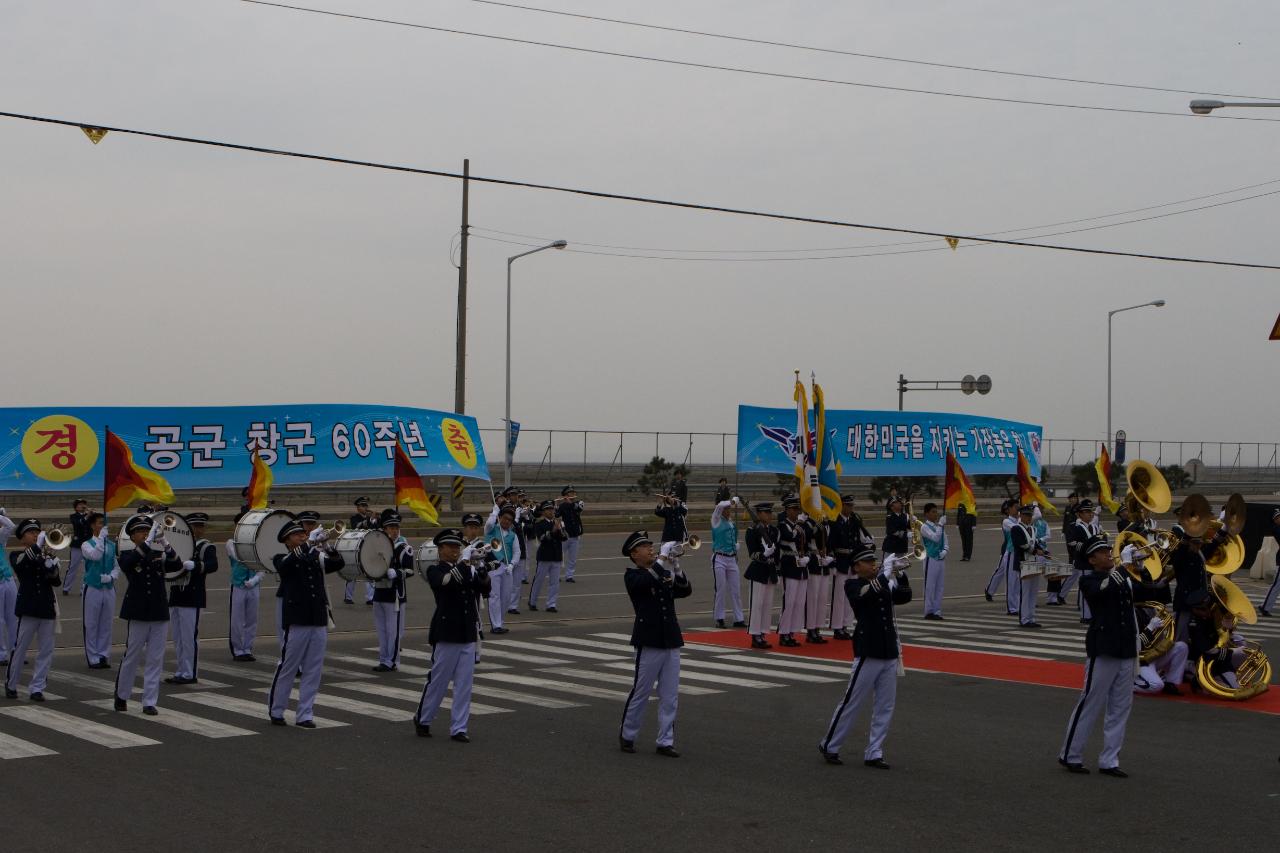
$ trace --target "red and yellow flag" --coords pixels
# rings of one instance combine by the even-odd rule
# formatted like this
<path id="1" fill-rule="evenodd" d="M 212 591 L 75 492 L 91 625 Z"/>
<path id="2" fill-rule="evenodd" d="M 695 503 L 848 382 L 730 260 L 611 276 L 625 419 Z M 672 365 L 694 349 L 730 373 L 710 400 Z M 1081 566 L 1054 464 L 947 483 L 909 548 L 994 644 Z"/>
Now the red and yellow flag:
<path id="1" fill-rule="evenodd" d="M 395 504 L 408 506 L 412 511 L 430 525 L 438 524 L 438 497 L 434 500 L 426 493 L 421 480 L 408 455 L 397 439 L 394 468 Z"/>
<path id="2" fill-rule="evenodd" d="M 1029 464 L 1027 459 L 1020 448 L 1017 448 L 1017 475 L 1019 486 L 1019 499 L 1022 504 L 1038 503 L 1042 511 L 1059 514 L 1030 473 Z"/>
<path id="3" fill-rule="evenodd" d="M 175 501 L 174 491 L 163 477 L 134 463 L 128 445 L 108 429 L 105 434 L 104 477 L 104 513 L 127 506 L 137 501 L 155 502 L 165 506 Z"/>
<path id="4" fill-rule="evenodd" d="M 1115 513 L 1120 505 L 1113 497 L 1111 485 L 1111 461 L 1107 447 L 1104 443 L 1101 448 L 1100 454 L 1095 463 L 1095 469 L 1099 485 L 1099 502 L 1110 512 Z"/>
<path id="5" fill-rule="evenodd" d="M 964 506 L 969 513 L 976 516 L 976 501 L 972 487 L 965 473 L 949 447 L 946 454 L 946 463 L 944 497 L 944 512 L 950 512 Z"/>
<path id="6" fill-rule="evenodd" d="M 251 510 L 263 509 L 268 507 L 269 499 L 269 492 L 273 484 L 273 473 L 259 452 L 256 443 L 249 446 L 252 468 L 250 479 L 248 485 L 247 504 Z"/>

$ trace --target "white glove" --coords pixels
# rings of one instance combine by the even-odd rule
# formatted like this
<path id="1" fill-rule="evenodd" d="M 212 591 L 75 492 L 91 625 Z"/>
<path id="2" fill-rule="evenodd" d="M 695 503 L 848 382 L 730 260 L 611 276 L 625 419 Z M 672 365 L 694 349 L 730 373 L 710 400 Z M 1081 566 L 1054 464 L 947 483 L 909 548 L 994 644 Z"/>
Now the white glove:
<path id="1" fill-rule="evenodd" d="M 771 557 L 776 551 L 776 547 L 774 545 L 770 545 L 766 544 L 763 550 L 763 554 L 767 557 Z"/>
<path id="2" fill-rule="evenodd" d="M 327 537 L 327 532 L 321 527 L 317 526 L 308 536 L 308 541 L 314 543 L 324 541 Z"/>
<path id="3" fill-rule="evenodd" d="M 1164 623 L 1160 617 L 1154 617 L 1148 622 L 1147 629 L 1152 632 L 1159 630 Z"/>
<path id="4" fill-rule="evenodd" d="M 37 538 L 36 545 L 37 549 L 42 549 L 46 546 L 47 539 L 46 535 L 44 531 L 40 531 Z"/>
<path id="5" fill-rule="evenodd" d="M 114 579 L 112 575 L 108 573 L 100 574 L 100 583 L 105 584 L 113 583 Z"/>
<path id="6" fill-rule="evenodd" d="M 112 569 L 110 575 L 113 581 L 118 580 L 120 576 L 121 572 L 120 568 L 117 566 Z"/>
<path id="7" fill-rule="evenodd" d="M 109 538 L 109 525 L 105 521 L 98 535 L 100 539 L 104 541 Z"/>
<path id="8" fill-rule="evenodd" d="M 797 566 L 801 567 L 805 567 L 809 564 L 810 558 L 808 557 L 797 557 Z"/>
<path id="9" fill-rule="evenodd" d="M 824 556 L 819 559 L 819 565 L 825 567 L 834 564 L 835 560 L 834 556 Z"/>
<path id="10" fill-rule="evenodd" d="M 947 519 L 945 515 L 941 515 L 939 519 L 938 524 L 944 526 L 946 525 Z"/>
<path id="11" fill-rule="evenodd" d="M 800 522 L 806 522 L 810 519 L 807 514 L 802 512 L 798 515 L 797 520 Z"/>
<path id="12" fill-rule="evenodd" d="M 182 566 L 183 570 L 189 572 L 193 571 L 195 566 L 194 562 L 190 560 L 186 560 L 188 561 L 183 561 Z"/>
<path id="13" fill-rule="evenodd" d="M 261 583 L 262 577 L 261 573 L 256 573 L 248 579 L 247 579 L 244 585 L 247 588 L 253 588 L 257 586 Z"/>
<path id="14" fill-rule="evenodd" d="M 945 560 L 949 552 L 947 549 L 944 549 L 939 552 L 939 560 Z"/>
<path id="15" fill-rule="evenodd" d="M 51 557 L 45 559 L 45 564 L 46 568 L 53 569 L 57 568 L 59 566 L 59 562 L 57 558 Z"/>
<path id="16" fill-rule="evenodd" d="M 397 578 L 397 573 L 395 569 L 388 569 L 387 574 L 387 579 L 393 581 Z"/>

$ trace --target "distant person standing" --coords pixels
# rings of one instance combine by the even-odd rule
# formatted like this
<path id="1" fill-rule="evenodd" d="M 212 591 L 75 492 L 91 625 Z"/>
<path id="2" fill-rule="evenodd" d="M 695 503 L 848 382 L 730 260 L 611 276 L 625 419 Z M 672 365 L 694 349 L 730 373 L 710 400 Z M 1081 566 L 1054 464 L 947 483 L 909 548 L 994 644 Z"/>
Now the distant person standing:
<path id="1" fill-rule="evenodd" d="M 84 499 L 76 499 L 73 504 L 73 511 L 69 518 L 71 526 L 71 543 L 69 563 L 67 571 L 63 580 L 62 595 L 69 595 L 75 586 L 75 580 L 78 570 L 83 574 L 84 556 L 80 548 L 93 536 L 90 526 L 90 516 L 88 504 Z"/>
<path id="2" fill-rule="evenodd" d="M 14 645 L 16 641 L 18 620 L 15 614 L 15 609 L 18 586 L 7 555 L 3 553 L 11 537 L 15 535 L 16 524 L 8 517 L 5 508 L 0 508 L 0 664 L 7 664 Z"/>
<path id="3" fill-rule="evenodd" d="M 563 559 L 564 575 L 566 583 L 576 583 L 574 577 L 579 550 L 580 540 L 584 532 L 581 517 L 585 504 L 577 499 L 576 490 L 570 485 L 562 488 L 561 497 L 556 513 L 562 520 L 564 530 L 567 536 L 563 546 Z"/>
<path id="4" fill-rule="evenodd" d="M 541 514 L 534 527 L 534 538 L 538 543 L 536 553 L 536 569 L 529 596 L 528 607 L 529 611 L 536 611 L 538 599 L 545 583 L 548 589 L 546 612 L 557 612 L 558 596 L 563 555 L 563 544 L 567 538 L 562 519 L 556 516 L 554 502 L 546 501 L 539 506 Z"/>
<path id="5" fill-rule="evenodd" d="M 686 474 L 678 468 L 674 473 L 671 487 L 671 491 L 674 496 L 682 502 L 687 503 L 688 497 L 688 484 L 686 480 Z"/>
<path id="6" fill-rule="evenodd" d="M 733 627 L 747 627 L 741 603 L 740 586 L 740 571 L 737 557 L 738 547 L 738 526 L 734 517 L 739 507 L 729 499 L 717 504 L 712 514 L 711 523 L 713 552 L 712 561 L 714 584 L 713 616 L 719 629 L 725 627 L 726 602 L 731 607 L 734 616 Z"/>
<path id="7" fill-rule="evenodd" d="M 962 503 L 957 512 L 957 527 L 961 538 L 962 550 L 961 562 L 967 562 L 971 560 L 973 548 L 974 532 L 976 525 L 976 515 L 968 511 Z"/>
<path id="8" fill-rule="evenodd" d="M 369 497 L 361 496 L 354 501 L 356 512 L 350 519 L 349 526 L 350 530 L 374 530 L 380 528 L 380 520 L 378 515 L 371 509 Z M 354 604 L 355 579 L 346 582 L 344 589 L 344 604 Z M 365 600 L 367 605 L 372 606 L 375 586 L 373 581 L 365 580 Z"/>
<path id="9" fill-rule="evenodd" d="M 943 619 L 942 610 L 946 564 L 949 548 L 949 542 L 945 530 L 946 520 L 935 503 L 930 502 L 923 507 L 924 519 L 921 529 L 921 534 L 926 555 L 924 562 L 924 619 L 939 621 Z"/>
<path id="10" fill-rule="evenodd" d="M 731 492 L 728 483 L 727 478 L 722 477 L 719 479 L 715 499 L 717 504 L 731 499 Z"/>
<path id="11" fill-rule="evenodd" d="M 54 655 L 55 635 L 58 616 L 54 588 L 61 584 L 58 559 L 46 549 L 46 538 L 37 519 L 25 519 L 17 525 L 15 534 L 23 550 L 6 555 L 19 584 L 14 614 L 18 619 L 18 633 L 6 670 L 5 695 L 9 699 L 17 698 L 17 689 L 28 649 L 34 640 L 37 646 L 36 662 L 28 687 L 30 701 L 45 702 L 43 692 Z"/>
<path id="12" fill-rule="evenodd" d="M 94 669 L 110 669 L 109 659 L 112 627 L 117 599 L 115 584 L 121 573 L 116 561 L 117 545 L 110 537 L 103 513 L 90 513 L 91 536 L 81 547 L 84 564 L 84 586 L 82 608 L 82 620 L 85 656 L 88 667 Z"/>

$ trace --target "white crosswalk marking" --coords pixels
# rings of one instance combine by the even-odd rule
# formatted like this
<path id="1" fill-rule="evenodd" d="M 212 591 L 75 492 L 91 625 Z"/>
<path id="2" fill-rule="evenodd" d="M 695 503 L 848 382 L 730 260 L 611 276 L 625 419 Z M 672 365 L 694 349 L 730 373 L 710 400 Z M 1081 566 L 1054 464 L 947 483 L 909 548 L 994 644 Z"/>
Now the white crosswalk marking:
<path id="1" fill-rule="evenodd" d="M 714 674 L 686 670 L 682 665 L 680 678 L 688 680 L 710 682 L 726 686 L 733 686 L 758 689 L 781 687 L 786 685 L 779 683 Z M 607 663 L 602 665 L 611 668 L 634 672 L 634 664 L 619 662 L 617 663 Z"/>
<path id="2" fill-rule="evenodd" d="M 569 648 L 557 648 L 553 653 L 566 656 L 591 660 L 616 660 L 620 657 L 619 653 L 596 652 Z M 490 641 L 486 647 L 490 649 L 496 647 L 504 649 L 508 647 L 543 652 L 548 650 L 544 644 L 507 640 Z M 634 652 L 620 656 L 634 656 Z"/>
<path id="3" fill-rule="evenodd" d="M 609 643 L 602 640 L 582 637 L 570 637 L 559 636 L 555 637 L 543 638 L 546 642 L 558 644 L 581 646 L 602 651 L 614 651 L 634 657 L 635 648 L 625 643 Z"/>
<path id="4" fill-rule="evenodd" d="M 851 662 L 847 663 L 839 662 L 824 663 L 806 660 L 792 660 L 790 656 L 779 654 L 757 654 L 753 655 L 743 654 L 722 654 L 717 656 L 717 660 L 733 663 L 738 663 L 756 665 L 762 667 L 780 667 L 822 672 L 836 675 L 847 676 L 851 671 Z"/>
<path id="5" fill-rule="evenodd" d="M 106 677 L 99 677 L 78 673 L 55 670 L 50 673 L 49 680 L 55 682 L 64 682 L 78 687 L 108 694 L 112 694 L 115 688 L 114 677 L 110 680 Z M 191 685 L 165 685 L 166 689 L 172 689 L 178 686 L 188 690 L 199 689 L 217 689 L 226 688 L 231 685 L 221 682 L 201 680 L 199 683 Z M 141 681 L 140 677 L 135 680 L 135 685 Z"/>
<path id="6" fill-rule="evenodd" d="M 558 674 L 580 679 L 626 685 L 629 690 L 634 681 L 634 675 L 625 675 L 618 673 L 597 672 L 592 670 L 569 667 L 550 667 L 542 670 L 550 674 Z M 718 694 L 724 691 L 711 688 L 698 687 L 681 682 L 678 689 L 681 694 L 693 696 Z"/>
<path id="7" fill-rule="evenodd" d="M 429 663 L 431 659 L 431 654 L 417 650 L 401 649 L 401 658 L 425 661 Z M 484 646 L 485 660 L 479 663 L 478 666 L 483 666 L 486 670 L 509 669 L 509 665 L 492 662 L 488 660 L 488 646 Z M 524 656 L 511 654 L 504 656 L 519 661 L 530 662 Z M 378 648 L 372 647 L 365 650 L 376 652 Z"/>
<path id="8" fill-rule="evenodd" d="M 129 717 L 167 726 L 205 737 L 214 739 L 258 734 L 257 732 L 167 708 L 163 709 L 157 716 L 149 716 L 141 713 L 139 706 L 136 711 L 130 713 Z M 82 704 L 113 712 L 113 698 L 112 699 L 88 700 Z"/>
<path id="9" fill-rule="evenodd" d="M 535 676 L 520 675 L 505 673 L 482 674 L 477 672 L 476 677 L 500 681 L 506 683 L 534 687 L 539 687 L 547 690 L 570 693 L 581 696 L 605 699 L 625 699 L 628 693 L 603 688 Z"/>
<path id="10" fill-rule="evenodd" d="M 493 657 L 497 657 L 501 660 L 508 660 L 519 663 L 547 666 L 552 665 L 567 665 L 571 661 L 563 659 L 522 653 L 507 650 L 503 648 L 496 648 L 491 644 L 485 644 L 482 650 L 482 659 L 486 660 Z"/>
<path id="11" fill-rule="evenodd" d="M 0 732 L 0 758 L 5 760 L 53 755 L 58 755 L 56 751 L 35 744 Z"/>
<path id="12" fill-rule="evenodd" d="M 259 719 L 265 724 L 269 715 L 265 701 L 254 701 L 212 693 L 177 694 L 174 698 L 199 704 L 218 709 Z M 317 717 L 313 720 L 318 728 L 333 728 L 349 725 L 344 722 L 330 720 Z M 292 710 L 286 710 L 285 715 L 287 722 L 293 723 L 297 720 Z"/>
<path id="13" fill-rule="evenodd" d="M 234 666 L 218 664 L 202 664 L 201 669 L 229 676 L 236 676 L 255 682 L 270 684 L 273 679 L 272 674 L 249 665 Z"/>
<path id="14" fill-rule="evenodd" d="M 763 674 L 757 666 L 744 666 L 705 660 L 690 656 L 683 656 L 681 660 L 681 671 L 682 675 L 692 667 L 695 671 L 699 669 L 709 669 L 722 672 L 737 673 L 748 675 L 766 675 L 770 678 L 777 678 L 793 681 L 813 683 L 829 683 L 841 680 L 837 678 L 806 673 L 784 671 L 777 669 L 772 669 Z"/>
<path id="15" fill-rule="evenodd" d="M 563 709 L 579 707 L 584 707 L 581 703 L 577 703 L 493 687 L 486 684 L 473 684 L 473 694 L 484 696 L 516 703 L 533 705 L 533 706 L 551 709 Z"/>
<path id="16" fill-rule="evenodd" d="M 955 651 L 973 648 L 989 653 L 1013 657 L 1021 657 L 1042 660 L 1048 660 L 1052 658 L 1042 657 L 1048 650 L 1041 648 L 1026 648 L 1015 646 L 1008 646 L 974 641 L 956 640 L 952 638 L 922 637 L 914 645 L 931 648 L 948 649 Z M 1027 654 L 1013 655 L 1015 651 L 1026 652 Z M 955 649 L 956 645 L 967 647 L 966 649 Z"/>
<path id="17" fill-rule="evenodd" d="M 0 709 L 0 713 L 28 723 L 43 727 L 112 749 L 156 745 L 161 742 L 143 736 L 58 711 L 29 706 Z"/>
<path id="18" fill-rule="evenodd" d="M 410 719 L 412 715 L 403 710 L 375 704 L 332 694 L 319 694 L 314 702 L 317 706 L 344 711 L 385 721 L 403 722 Z M 298 695 L 298 689 L 293 689 L 290 694 L 291 700 L 296 702 Z M 255 692 L 268 693 L 270 688 L 254 688 Z"/>
<path id="19" fill-rule="evenodd" d="M 377 663 L 377 659 L 371 660 L 354 655 L 328 653 L 325 661 L 332 660 L 366 665 L 371 667 Z M 429 670 L 425 668 L 401 663 L 398 667 L 397 671 L 406 675 L 425 677 Z"/>
<path id="20" fill-rule="evenodd" d="M 354 682 L 345 682 L 332 685 L 333 687 L 395 699 L 417 705 L 421 699 L 422 691 L 395 687 L 376 683 Z M 512 709 L 471 702 L 471 713 L 479 715 L 503 713 L 512 713 Z M 441 706 L 447 709 L 451 708 L 451 697 L 446 697 Z"/>

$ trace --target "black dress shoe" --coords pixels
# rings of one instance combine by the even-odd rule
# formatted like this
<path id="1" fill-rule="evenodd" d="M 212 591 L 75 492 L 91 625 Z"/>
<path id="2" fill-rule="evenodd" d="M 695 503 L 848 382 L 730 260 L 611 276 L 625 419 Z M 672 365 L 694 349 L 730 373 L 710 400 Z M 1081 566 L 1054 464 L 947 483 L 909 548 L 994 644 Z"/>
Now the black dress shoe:
<path id="1" fill-rule="evenodd" d="M 256 657 L 251 654 L 245 654 L 242 659 L 246 662 L 256 662 Z"/>
<path id="2" fill-rule="evenodd" d="M 984 592 L 985 598 L 987 602 L 993 602 L 994 598 L 992 594 L 988 592 Z"/>
<path id="3" fill-rule="evenodd" d="M 307 729 L 316 729 L 317 727 L 313 720 L 307 720 L 303 721 L 297 721 L 295 724 L 296 727 Z"/>
<path id="4" fill-rule="evenodd" d="M 1086 618 L 1082 618 L 1079 620 L 1080 624 L 1086 625 L 1090 625 L 1091 620 Z"/>
<path id="5" fill-rule="evenodd" d="M 806 637 L 806 643 L 815 644 L 826 644 L 828 641 L 817 632 L 814 632 L 813 634 Z"/>
<path id="6" fill-rule="evenodd" d="M 158 711 L 155 706 L 144 706 L 142 710 L 145 715 L 152 716 L 158 716 Z"/>
<path id="7" fill-rule="evenodd" d="M 755 649 L 767 649 L 773 646 L 762 637 L 764 636 L 757 636 L 752 638 L 751 647 Z"/>
<path id="8" fill-rule="evenodd" d="M 658 746 L 656 749 L 656 754 L 672 758 L 676 758 L 680 757 L 680 753 L 672 746 Z"/>
<path id="9" fill-rule="evenodd" d="M 715 626 L 720 629 L 726 628 L 726 624 L 724 619 L 719 619 L 715 621 Z"/>
<path id="10" fill-rule="evenodd" d="M 371 671 L 378 672 L 388 672 L 393 671 L 393 668 L 384 664 L 380 663 L 379 664 L 371 668 Z"/>
<path id="11" fill-rule="evenodd" d="M 275 726 L 287 726 L 286 720 L 282 717 L 273 717 L 269 717 L 271 724 Z"/>
<path id="12" fill-rule="evenodd" d="M 1020 615 L 1019 611 L 1017 611 L 1007 610 L 1007 615 L 1012 616 L 1018 616 Z"/>
<path id="13" fill-rule="evenodd" d="M 539 610 L 537 606 L 533 604 L 529 604 L 528 606 L 528 610 L 537 612 L 535 611 Z"/>
<path id="14" fill-rule="evenodd" d="M 1165 682 L 1162 687 L 1162 693 L 1169 695 L 1182 695 L 1181 691 L 1178 685 L 1171 682 Z"/>
<path id="15" fill-rule="evenodd" d="M 864 764 L 865 766 L 883 770 L 890 770 L 890 765 L 882 758 L 878 758 L 874 759 L 864 760 Z"/>
<path id="16" fill-rule="evenodd" d="M 1020 628 L 1032 628 L 1036 629 L 1043 628 L 1041 624 L 1035 621 L 1027 623 L 1020 623 Z"/>
<path id="17" fill-rule="evenodd" d="M 838 754 L 839 753 L 828 752 L 819 745 L 818 748 L 825 762 L 834 765 L 842 765 L 843 763 Z"/>
<path id="18" fill-rule="evenodd" d="M 509 633 L 509 629 L 502 627 L 491 628 L 490 634 L 499 635 Z"/>
<path id="19" fill-rule="evenodd" d="M 573 578 L 566 578 L 565 581 L 567 583 L 576 583 L 576 580 Z"/>
<path id="20" fill-rule="evenodd" d="M 1060 757 L 1057 762 L 1069 772 L 1075 774 L 1089 774 L 1089 770 L 1079 763 L 1070 763 Z"/>
<path id="21" fill-rule="evenodd" d="M 372 600 L 368 600 L 364 603 L 368 606 L 372 606 L 373 605 L 373 601 Z"/>
<path id="22" fill-rule="evenodd" d="M 839 640 L 850 640 L 852 637 L 845 629 L 836 629 L 832 635 L 832 639 Z"/>
<path id="23" fill-rule="evenodd" d="M 1118 778 L 1128 778 L 1128 774 L 1119 767 L 1103 768 L 1099 768 L 1098 773 Z"/>
<path id="24" fill-rule="evenodd" d="M 1046 602 L 1046 606 L 1063 606 L 1064 602 L 1060 600 L 1050 600 Z"/>
<path id="25" fill-rule="evenodd" d="M 415 732 L 417 736 L 427 738 L 432 737 L 429 725 L 424 725 L 420 723 L 415 718 L 414 722 Z"/>
<path id="26" fill-rule="evenodd" d="M 546 612 L 551 613 L 558 613 L 558 608 L 553 606 L 549 606 L 546 608 Z"/>
<path id="27" fill-rule="evenodd" d="M 619 742 L 620 750 L 625 753 L 635 754 L 636 750 L 633 741 L 627 740 L 620 737 Z"/>
<path id="28" fill-rule="evenodd" d="M 99 661 L 96 665 L 96 668 L 101 669 L 111 669 L 111 664 L 104 658 Z"/>
<path id="29" fill-rule="evenodd" d="M 451 735 L 451 740 L 462 743 L 470 743 L 470 738 L 466 732 L 460 732 L 455 734 Z"/>
<path id="30" fill-rule="evenodd" d="M 520 611 L 516 608 L 512 608 L 505 611 L 510 615 L 519 615 Z"/>
<path id="31" fill-rule="evenodd" d="M 30 694 L 29 697 L 30 701 L 37 702 L 44 702 L 45 698 L 42 692 L 37 691 Z"/>
<path id="32" fill-rule="evenodd" d="M 1258 613 L 1262 616 L 1267 617 L 1271 617 L 1273 614 L 1268 610 L 1263 608 L 1259 608 Z"/>
<path id="33" fill-rule="evenodd" d="M 121 712 L 127 712 L 127 701 L 117 697 L 114 700 L 114 711 Z"/>
<path id="34" fill-rule="evenodd" d="M 739 628 L 743 628 L 748 627 L 747 622 L 739 620 L 732 623 L 731 627 Z"/>
<path id="35" fill-rule="evenodd" d="M 354 604 L 354 602 L 352 598 L 344 598 L 343 600 L 344 604 Z"/>
<path id="36" fill-rule="evenodd" d="M 11 699 L 16 699 L 18 695 L 17 691 L 5 688 L 5 697 Z"/>
<path id="37" fill-rule="evenodd" d="M 925 620 L 936 621 L 943 621 L 943 617 L 940 615 L 935 613 L 925 614 L 924 618 Z"/>

